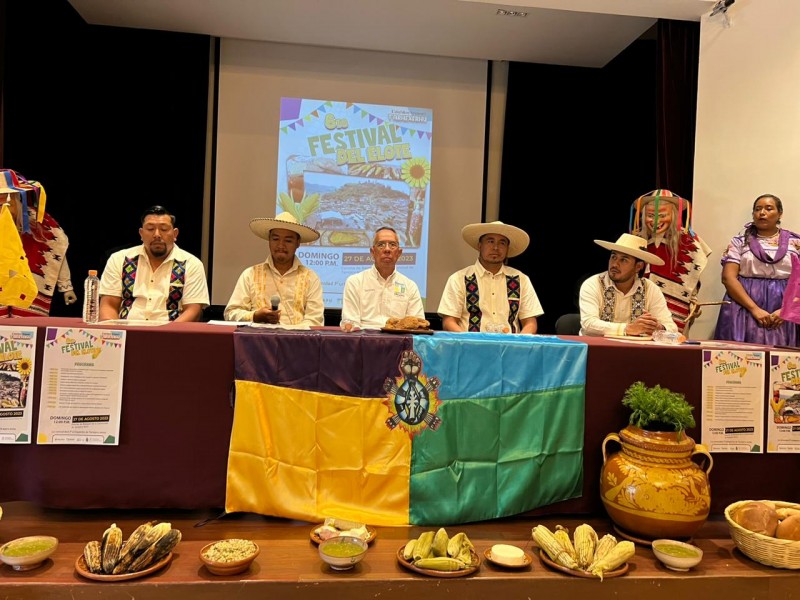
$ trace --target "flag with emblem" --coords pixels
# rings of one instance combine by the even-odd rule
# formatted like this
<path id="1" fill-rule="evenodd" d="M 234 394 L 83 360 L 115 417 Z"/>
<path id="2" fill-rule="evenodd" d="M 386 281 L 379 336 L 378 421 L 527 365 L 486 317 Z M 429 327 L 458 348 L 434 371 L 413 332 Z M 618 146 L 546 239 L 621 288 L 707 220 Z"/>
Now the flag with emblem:
<path id="1" fill-rule="evenodd" d="M 267 331 L 244 328 L 235 333 L 236 399 L 227 475 L 226 512 L 244 511 L 316 522 L 330 516 L 384 526 L 458 524 L 513 515 L 581 495 L 582 484 L 586 345 L 555 338 L 493 334 L 386 335 L 369 332 L 353 334 L 325 331 Z"/>

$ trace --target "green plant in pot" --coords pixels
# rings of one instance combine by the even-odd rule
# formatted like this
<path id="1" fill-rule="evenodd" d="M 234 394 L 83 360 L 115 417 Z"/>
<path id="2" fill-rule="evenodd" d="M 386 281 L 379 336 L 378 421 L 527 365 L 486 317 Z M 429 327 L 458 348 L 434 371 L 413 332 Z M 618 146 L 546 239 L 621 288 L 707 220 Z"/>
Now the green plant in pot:
<path id="1" fill-rule="evenodd" d="M 629 423 L 635 426 L 648 431 L 673 431 L 677 433 L 677 439 L 680 440 L 684 434 L 684 429 L 695 427 L 695 422 L 692 412 L 694 408 L 685 399 L 684 394 L 674 392 L 659 385 L 648 388 L 643 382 L 639 381 L 629 387 L 623 396 L 622 403 L 631 410 Z"/>
<path id="2" fill-rule="evenodd" d="M 707 519 L 710 508 L 710 486 L 708 476 L 713 465 L 713 460 L 705 447 L 686 435 L 685 430 L 694 427 L 693 407 L 682 394 L 657 385 L 650 387 L 639 381 L 631 385 L 624 393 L 622 404 L 631 410 L 629 425 L 618 433 L 609 433 L 602 443 L 603 463 L 600 480 L 601 499 L 619 533 L 632 539 L 689 538 Z M 618 442 L 622 450 L 608 456 L 606 447 L 609 442 Z M 707 458 L 707 467 L 702 468 L 691 459 L 698 454 Z"/>

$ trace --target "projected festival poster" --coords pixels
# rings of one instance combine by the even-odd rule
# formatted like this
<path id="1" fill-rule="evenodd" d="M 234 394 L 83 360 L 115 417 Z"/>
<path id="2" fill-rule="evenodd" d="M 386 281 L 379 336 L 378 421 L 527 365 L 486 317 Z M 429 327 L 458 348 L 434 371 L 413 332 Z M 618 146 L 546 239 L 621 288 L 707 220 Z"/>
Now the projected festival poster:
<path id="1" fill-rule="evenodd" d="M 370 247 L 375 230 L 385 225 L 396 229 L 403 252 L 396 268 L 418 284 L 422 298 L 426 298 L 427 261 L 430 196 L 432 129 L 432 111 L 428 109 L 282 97 L 280 118 L 277 204 L 276 213 L 289 211 L 301 222 L 319 231 L 320 239 L 314 243 L 302 245 L 296 253 L 302 262 L 318 274 L 323 283 L 325 307 L 341 307 L 345 278 L 372 265 Z"/>

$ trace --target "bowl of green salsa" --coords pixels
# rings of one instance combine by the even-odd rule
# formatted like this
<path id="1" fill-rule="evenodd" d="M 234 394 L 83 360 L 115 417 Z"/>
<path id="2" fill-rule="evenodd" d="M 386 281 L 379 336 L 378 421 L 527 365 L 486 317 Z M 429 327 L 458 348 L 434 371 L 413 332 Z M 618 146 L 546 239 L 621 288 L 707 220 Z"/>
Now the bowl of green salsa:
<path id="1" fill-rule="evenodd" d="M 678 571 L 686 571 L 695 566 L 702 560 L 703 552 L 700 548 L 684 542 L 667 539 L 657 539 L 652 542 L 652 548 L 655 555 L 667 568 Z"/>
<path id="2" fill-rule="evenodd" d="M 34 569 L 46 560 L 56 549 L 58 545 L 58 539 L 50 536 L 27 536 L 10 541 L 0 546 L 0 560 L 15 569 L 20 571 Z"/>
<path id="3" fill-rule="evenodd" d="M 350 569 L 364 557 L 367 551 L 368 545 L 366 541 L 356 537 L 348 536 L 338 536 L 323 541 L 318 545 L 319 554 L 323 561 L 329 565 L 332 569 L 339 570 L 345 570 Z"/>

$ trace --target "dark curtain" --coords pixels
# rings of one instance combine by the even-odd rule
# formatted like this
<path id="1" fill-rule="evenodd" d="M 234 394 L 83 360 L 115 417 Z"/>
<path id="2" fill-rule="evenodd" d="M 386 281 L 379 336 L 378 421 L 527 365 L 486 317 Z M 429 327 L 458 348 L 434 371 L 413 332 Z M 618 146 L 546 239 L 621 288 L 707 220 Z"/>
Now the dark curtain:
<path id="1" fill-rule="evenodd" d="M 657 115 L 657 188 L 666 188 L 688 199 L 692 199 L 699 54 L 699 23 L 682 21 L 660 20 L 657 25 L 657 67 L 658 71 L 656 105 Z"/>
<path id="2" fill-rule="evenodd" d="M 152 204 L 163 204 L 177 214 L 178 245 L 199 256 L 201 247 L 210 44 L 208 36 L 87 25 L 66 0 L 30 0 L 6 3 L 4 82 L 3 166 L 42 183 L 47 193 L 47 211 L 60 223 L 70 240 L 67 257 L 78 296 L 82 299 L 82 285 L 88 269 L 102 270 L 109 250 L 139 244 L 140 213 Z M 80 305 L 64 306 L 62 295 L 55 293 L 51 315 L 80 316 Z"/>
<path id="3" fill-rule="evenodd" d="M 609 253 L 593 243 L 596 239 L 614 241 L 628 228 L 630 206 L 637 197 L 663 184 L 679 194 L 691 194 L 691 188 L 672 188 L 682 182 L 691 184 L 694 137 L 694 104 L 696 91 L 697 43 L 692 45 L 689 34 L 693 29 L 699 32 L 699 23 L 679 23 L 657 28 L 633 43 L 603 68 L 595 69 L 519 63 L 510 63 L 503 153 L 500 219 L 525 229 L 532 238 L 528 251 L 508 262 L 530 276 L 545 313 L 539 320 L 539 333 L 554 334 L 556 320 L 563 314 L 578 312 L 578 287 L 589 276 L 606 270 Z M 666 104 L 659 98 L 665 77 L 676 109 L 660 110 Z M 658 177 L 661 157 L 672 168 L 668 181 Z M 656 39 L 679 31 L 683 44 Z M 661 137 L 662 123 L 669 123 L 669 137 Z M 664 46 L 672 48 L 669 61 L 665 61 Z M 682 61 L 692 64 L 679 70 Z M 686 50 L 682 59 L 678 48 Z"/>

